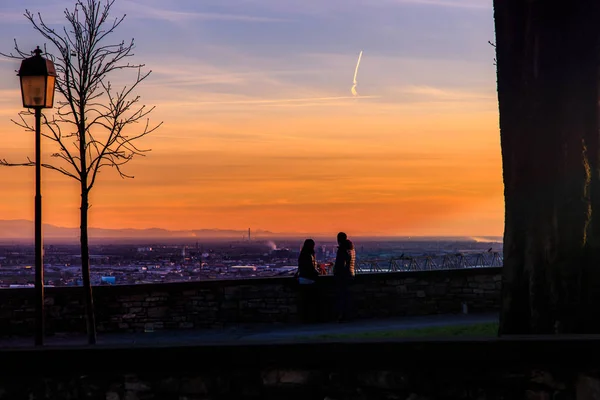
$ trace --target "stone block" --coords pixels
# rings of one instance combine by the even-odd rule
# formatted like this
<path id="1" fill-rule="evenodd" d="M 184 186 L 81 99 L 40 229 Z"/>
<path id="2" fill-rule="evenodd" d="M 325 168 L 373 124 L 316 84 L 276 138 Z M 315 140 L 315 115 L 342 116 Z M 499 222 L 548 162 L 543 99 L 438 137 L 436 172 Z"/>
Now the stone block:
<path id="1" fill-rule="evenodd" d="M 128 391 L 125 393 L 124 400 L 140 400 L 140 399 L 135 391 Z"/>
<path id="2" fill-rule="evenodd" d="M 143 294 L 139 294 L 141 295 L 132 295 L 118 299 L 119 302 L 139 302 L 145 300 L 145 299 L 147 296 Z"/>
<path id="3" fill-rule="evenodd" d="M 527 390 L 526 392 L 525 399 L 528 400 L 552 400 L 553 397 L 552 394 L 547 391 L 541 390 Z"/>
<path id="4" fill-rule="evenodd" d="M 193 395 L 204 395 L 208 394 L 207 385 L 204 378 L 200 377 L 193 377 L 195 378 L 187 379 L 181 382 L 181 385 L 179 390 L 180 394 Z"/>
<path id="5" fill-rule="evenodd" d="M 232 286 L 228 286 L 224 288 L 224 295 L 227 296 L 237 295 L 239 293 L 240 289 L 240 287 Z"/>
<path id="6" fill-rule="evenodd" d="M 300 370 L 287 370 L 272 369 L 274 370 L 263 371 L 262 376 L 262 381 L 265 386 L 272 386 L 290 384 L 301 385 L 307 383 L 310 377 L 310 371 Z"/>
<path id="7" fill-rule="evenodd" d="M 140 381 L 136 380 L 129 381 L 129 380 L 125 382 L 125 390 L 131 391 L 135 391 L 137 392 L 150 390 L 150 387 L 146 384 Z"/>
<path id="8" fill-rule="evenodd" d="M 160 297 L 156 297 L 150 296 L 152 297 L 147 297 L 145 300 L 146 303 L 158 302 L 162 300 Z"/>
<path id="9" fill-rule="evenodd" d="M 153 318 L 160 318 L 165 316 L 168 312 L 168 307 L 151 307 L 146 310 L 148 317 Z"/>
<path id="10" fill-rule="evenodd" d="M 179 379 L 175 377 L 167 377 L 155 383 L 157 387 L 161 392 L 172 393 L 177 393 L 179 392 L 180 384 L 180 379 Z"/>
<path id="11" fill-rule="evenodd" d="M 576 389 L 577 399 L 600 399 L 600 379 L 586 375 L 582 374 L 578 376 L 576 383 Z"/>
<path id="12" fill-rule="evenodd" d="M 363 386 L 381 389 L 394 390 L 401 389 L 407 386 L 408 382 L 405 376 L 401 373 L 397 371 L 366 371 L 358 374 L 357 381 Z"/>
<path id="13" fill-rule="evenodd" d="M 444 287 L 437 286 L 433 288 L 432 293 L 432 294 L 436 296 L 440 296 L 444 295 L 447 291 L 448 290 L 447 287 L 443 286 Z"/>
<path id="14" fill-rule="evenodd" d="M 111 391 L 106 393 L 106 400 L 120 400 L 120 397 L 118 393 Z"/>

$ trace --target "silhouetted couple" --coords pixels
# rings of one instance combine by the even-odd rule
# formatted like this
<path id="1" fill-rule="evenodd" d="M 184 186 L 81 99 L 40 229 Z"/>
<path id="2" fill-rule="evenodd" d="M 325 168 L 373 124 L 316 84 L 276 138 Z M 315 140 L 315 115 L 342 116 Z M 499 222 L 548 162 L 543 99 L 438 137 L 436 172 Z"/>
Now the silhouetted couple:
<path id="1" fill-rule="evenodd" d="M 351 318 L 352 308 L 349 288 L 355 276 L 355 265 L 356 255 L 353 243 L 349 240 L 345 232 L 339 232 L 337 236 L 338 248 L 334 265 L 333 270 L 336 292 L 336 309 L 338 322 L 342 322 Z"/>
<path id="2" fill-rule="evenodd" d="M 300 252 L 298 260 L 298 267 L 297 276 L 299 287 L 299 301 L 298 305 L 299 309 L 299 314 L 303 322 L 308 323 L 313 322 L 317 322 L 321 319 L 320 304 L 320 295 L 317 281 L 319 276 L 319 272 L 315 255 L 315 241 L 312 239 L 306 239 Z"/>
<path id="3" fill-rule="evenodd" d="M 315 242 L 311 239 L 306 239 L 299 256 L 297 277 L 298 277 L 300 301 L 300 314 L 304 322 L 315 322 L 320 320 L 322 315 L 320 307 L 320 292 L 318 286 L 319 269 L 316 261 L 315 252 Z M 338 248 L 334 265 L 333 272 L 336 292 L 335 297 L 336 302 L 335 306 L 335 310 L 338 321 L 342 322 L 350 318 L 351 308 L 351 301 L 349 287 L 353 280 L 355 273 L 355 251 L 353 243 L 349 240 L 344 232 L 340 232 L 337 236 Z"/>

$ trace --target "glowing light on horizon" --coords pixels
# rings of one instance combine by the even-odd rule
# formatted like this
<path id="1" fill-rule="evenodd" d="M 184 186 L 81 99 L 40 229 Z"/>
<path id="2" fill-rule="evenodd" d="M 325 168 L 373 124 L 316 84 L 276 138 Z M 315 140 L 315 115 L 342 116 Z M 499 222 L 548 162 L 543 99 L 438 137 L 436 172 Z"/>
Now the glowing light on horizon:
<path id="1" fill-rule="evenodd" d="M 471 237 L 472 240 L 479 243 L 502 243 L 502 240 L 498 240 L 494 238 L 486 237 Z"/>

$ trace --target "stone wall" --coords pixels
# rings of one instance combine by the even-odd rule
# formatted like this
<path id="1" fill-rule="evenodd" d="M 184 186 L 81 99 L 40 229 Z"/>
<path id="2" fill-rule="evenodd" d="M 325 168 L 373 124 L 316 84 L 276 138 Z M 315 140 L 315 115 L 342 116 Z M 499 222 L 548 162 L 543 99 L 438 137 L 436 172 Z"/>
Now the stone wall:
<path id="1" fill-rule="evenodd" d="M 600 340 L 596 338 L 531 337 L 471 340 L 446 340 L 330 341 L 295 343 L 273 343 L 143 347 L 137 346 L 121 348 L 97 346 L 83 347 L 0 350 L 0 400 L 39 399 L 55 400 L 76 399 L 129 400 L 147 399 L 176 400 L 224 399 L 383 400 L 397 399 L 406 400 L 461 399 L 485 400 L 502 399 L 600 399 L 600 363 L 596 356 L 600 351 Z"/>
<path id="2" fill-rule="evenodd" d="M 97 327 L 100 332 L 123 332 L 140 331 L 150 326 L 154 329 L 189 329 L 221 327 L 234 324 L 261 323 L 289 323 L 297 321 L 297 288 L 292 277 L 237 280 L 94 287 Z M 459 313 L 464 302 L 470 312 L 496 311 L 499 307 L 500 268 L 480 268 L 475 269 L 363 274 L 357 276 L 351 290 L 357 318 L 377 318 L 407 315 L 423 315 L 441 313 Z M 82 289 L 77 287 L 46 288 L 46 329 L 49 334 L 63 332 L 85 332 L 85 327 Z M 0 336 L 33 335 L 33 289 L 0 289 Z M 331 319 L 334 302 L 333 277 L 320 277 L 319 286 L 320 300 L 325 319 Z"/>

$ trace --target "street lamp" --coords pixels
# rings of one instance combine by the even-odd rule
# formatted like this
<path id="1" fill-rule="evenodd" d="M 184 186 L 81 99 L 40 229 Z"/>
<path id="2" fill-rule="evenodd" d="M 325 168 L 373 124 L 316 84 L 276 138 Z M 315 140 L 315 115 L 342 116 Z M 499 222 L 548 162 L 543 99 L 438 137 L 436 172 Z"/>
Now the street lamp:
<path id="1" fill-rule="evenodd" d="M 44 291 L 43 268 L 42 221 L 41 176 L 41 108 L 53 108 L 56 71 L 53 62 L 41 57 L 42 52 L 38 46 L 34 51 L 35 55 L 22 61 L 18 74 L 21 88 L 23 107 L 35 110 L 36 174 L 35 217 L 35 345 L 43 345 L 44 337 Z"/>

